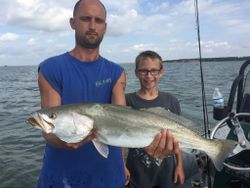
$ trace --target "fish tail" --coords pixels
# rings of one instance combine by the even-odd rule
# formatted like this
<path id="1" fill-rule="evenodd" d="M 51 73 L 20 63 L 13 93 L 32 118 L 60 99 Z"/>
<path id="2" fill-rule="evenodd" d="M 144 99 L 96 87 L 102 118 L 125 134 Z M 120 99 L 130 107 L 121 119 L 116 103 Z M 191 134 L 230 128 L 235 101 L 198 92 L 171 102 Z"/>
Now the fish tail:
<path id="1" fill-rule="evenodd" d="M 214 148 L 210 151 L 214 151 L 210 153 L 208 151 L 207 154 L 213 162 L 215 167 L 218 171 L 221 171 L 223 167 L 223 163 L 225 160 L 229 155 L 235 147 L 236 146 L 236 142 L 231 140 L 211 140 L 215 143 L 213 145 Z"/>

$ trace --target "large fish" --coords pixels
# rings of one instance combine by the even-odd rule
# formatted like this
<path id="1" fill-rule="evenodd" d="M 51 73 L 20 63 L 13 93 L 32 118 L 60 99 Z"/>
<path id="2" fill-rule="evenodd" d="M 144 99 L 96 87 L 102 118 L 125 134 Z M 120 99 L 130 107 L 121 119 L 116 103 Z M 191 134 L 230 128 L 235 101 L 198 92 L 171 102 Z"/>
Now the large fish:
<path id="1" fill-rule="evenodd" d="M 78 104 L 74 105 L 65 105 L 57 107 L 42 109 L 36 112 L 27 119 L 27 122 L 47 133 L 53 133 L 64 142 L 71 143 L 75 143 L 80 141 L 90 134 L 93 129 L 97 129 L 97 135 L 93 142 L 99 153 L 108 158 L 108 145 L 131 148 L 140 148 L 148 146 L 153 140 L 156 134 L 160 132 L 161 129 L 168 129 L 178 141 L 181 148 L 197 149 L 205 152 L 211 159 L 218 170 L 221 170 L 223 166 L 223 162 L 235 147 L 236 143 L 230 140 L 209 140 L 202 137 L 197 134 L 188 127 L 192 126 L 192 122 L 189 120 L 166 111 L 164 115 L 144 110 L 135 110 L 129 107 L 107 104 Z"/>

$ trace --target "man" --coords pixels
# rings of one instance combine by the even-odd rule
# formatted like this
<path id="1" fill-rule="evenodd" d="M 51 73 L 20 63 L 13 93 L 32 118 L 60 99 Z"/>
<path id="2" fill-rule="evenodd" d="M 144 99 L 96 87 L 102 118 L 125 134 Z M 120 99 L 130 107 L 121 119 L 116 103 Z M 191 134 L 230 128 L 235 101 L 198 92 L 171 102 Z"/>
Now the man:
<path id="1" fill-rule="evenodd" d="M 157 160 L 153 152 L 148 150 L 148 148 L 141 149 L 129 149 L 127 160 L 127 167 L 129 171 L 131 176 L 130 181 L 129 188 L 143 187 L 144 188 L 169 188 L 174 187 L 174 183 L 176 184 L 178 183 L 183 184 L 184 180 L 184 172 L 182 162 L 182 156 L 179 151 L 176 155 L 176 166 L 174 161 L 174 157 L 163 158 L 163 160 L 159 159 Z M 180 114 L 180 105 L 177 99 L 172 95 L 168 93 L 159 91 L 158 86 L 158 82 L 164 74 L 164 71 L 162 63 L 162 59 L 159 54 L 153 51 L 142 51 L 136 58 L 136 66 L 135 73 L 140 82 L 140 89 L 136 92 L 126 94 L 126 99 L 127 105 L 131 106 L 136 109 L 141 109 L 156 107 L 161 107 L 174 113 Z"/>
<path id="2" fill-rule="evenodd" d="M 103 4 L 98 0 L 79 0 L 74 7 L 73 17 L 70 20 L 71 29 L 75 30 L 75 48 L 69 52 L 50 58 L 41 63 L 39 67 L 39 74 L 38 79 L 41 97 L 41 107 L 43 108 L 82 102 L 111 103 L 119 105 L 125 105 L 124 89 L 126 82 L 125 74 L 122 67 L 100 56 L 99 51 L 99 46 L 106 31 L 106 10 Z M 55 187 L 114 188 L 122 187 L 125 181 L 124 169 L 121 148 L 109 146 L 109 158 L 106 159 L 99 155 L 91 141 L 96 136 L 94 132 L 79 143 L 69 144 L 62 141 L 52 134 L 42 133 L 47 142 L 45 152 L 42 170 L 38 182 L 38 187 Z M 178 151 L 178 143 L 164 130 L 156 136 L 149 148 L 155 150 L 156 154 L 160 156 L 165 156 Z M 128 171 L 125 175 L 129 176 Z"/>

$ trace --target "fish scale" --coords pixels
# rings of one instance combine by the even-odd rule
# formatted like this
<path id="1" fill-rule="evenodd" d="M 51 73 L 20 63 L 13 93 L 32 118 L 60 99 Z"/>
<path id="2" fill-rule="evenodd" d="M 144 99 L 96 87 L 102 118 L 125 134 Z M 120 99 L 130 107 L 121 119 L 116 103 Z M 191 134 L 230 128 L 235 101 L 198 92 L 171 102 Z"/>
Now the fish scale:
<path id="1" fill-rule="evenodd" d="M 104 157 L 108 157 L 108 145 L 132 148 L 142 148 L 148 146 L 153 140 L 156 134 L 162 129 L 166 129 L 170 130 L 179 143 L 181 148 L 197 149 L 206 153 L 211 159 L 218 170 L 222 169 L 224 161 L 231 152 L 235 148 L 236 142 L 231 140 L 211 140 L 203 138 L 191 129 L 193 122 L 183 117 L 174 114 L 168 111 L 157 108 L 147 110 L 135 110 L 130 107 L 108 104 L 78 104 L 74 105 L 65 105 L 57 107 L 42 109 L 34 113 L 27 121 L 36 128 L 38 128 L 47 133 L 52 133 L 62 140 L 69 143 L 75 143 L 84 139 L 94 128 L 97 129 L 97 135 L 93 142 L 98 152 Z M 68 132 L 66 137 L 64 132 Z M 56 127 L 60 127 L 60 129 L 56 129 Z"/>

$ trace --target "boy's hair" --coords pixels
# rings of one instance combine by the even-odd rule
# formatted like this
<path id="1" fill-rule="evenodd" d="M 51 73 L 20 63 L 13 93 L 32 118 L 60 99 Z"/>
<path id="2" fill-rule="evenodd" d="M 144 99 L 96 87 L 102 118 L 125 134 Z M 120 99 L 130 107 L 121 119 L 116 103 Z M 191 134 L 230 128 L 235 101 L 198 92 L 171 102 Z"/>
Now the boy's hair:
<path id="1" fill-rule="evenodd" d="M 136 58 L 135 60 L 136 66 L 136 70 L 138 69 L 139 65 L 139 63 L 143 60 L 147 58 L 156 59 L 158 59 L 160 64 L 160 69 L 164 68 L 163 67 L 162 63 L 162 59 L 160 55 L 157 53 L 153 51 L 147 50 L 148 51 L 144 51 L 139 54 Z"/>
<path id="2" fill-rule="evenodd" d="M 78 0 L 75 5 L 73 11 L 73 16 L 77 15 L 76 14 L 77 8 L 78 10 L 79 5 L 82 0 Z M 106 15 L 107 15 L 106 6 L 105 8 L 104 4 L 99 0 L 98 1 L 103 8 L 104 8 L 105 14 Z"/>

